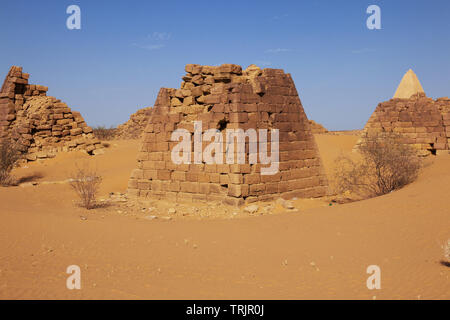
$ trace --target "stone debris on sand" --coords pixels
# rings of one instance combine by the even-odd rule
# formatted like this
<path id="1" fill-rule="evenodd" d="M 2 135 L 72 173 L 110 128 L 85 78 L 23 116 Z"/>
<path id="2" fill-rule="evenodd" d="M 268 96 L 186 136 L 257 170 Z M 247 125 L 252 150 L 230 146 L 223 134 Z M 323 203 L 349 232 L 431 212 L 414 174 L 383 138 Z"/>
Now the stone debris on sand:
<path id="1" fill-rule="evenodd" d="M 249 206 L 248 206 L 244 208 L 244 211 L 251 214 L 256 213 L 258 211 L 259 207 L 259 206 L 254 204 Z"/>

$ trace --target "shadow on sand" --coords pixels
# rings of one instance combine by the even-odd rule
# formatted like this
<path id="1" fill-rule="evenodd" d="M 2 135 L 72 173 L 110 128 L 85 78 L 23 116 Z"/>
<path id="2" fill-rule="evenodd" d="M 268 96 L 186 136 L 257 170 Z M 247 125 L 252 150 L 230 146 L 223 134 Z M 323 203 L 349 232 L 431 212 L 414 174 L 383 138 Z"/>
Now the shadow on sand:
<path id="1" fill-rule="evenodd" d="M 42 173 L 32 173 L 34 174 L 27 175 L 17 179 L 15 182 L 18 185 L 23 183 L 32 182 L 37 181 L 35 180 L 40 179 L 44 177 Z"/>
<path id="2" fill-rule="evenodd" d="M 448 267 L 450 267 L 450 262 L 448 261 L 441 260 L 440 263 L 442 265 Z"/>

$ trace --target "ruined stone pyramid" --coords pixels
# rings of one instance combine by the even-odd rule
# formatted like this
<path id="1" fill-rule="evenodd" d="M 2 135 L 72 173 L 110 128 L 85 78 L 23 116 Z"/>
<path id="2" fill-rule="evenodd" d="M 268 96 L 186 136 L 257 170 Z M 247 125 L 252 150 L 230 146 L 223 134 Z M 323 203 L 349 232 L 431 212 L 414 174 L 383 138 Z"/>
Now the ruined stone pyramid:
<path id="1" fill-rule="evenodd" d="M 313 135 L 291 76 L 278 69 L 262 69 L 253 65 L 244 70 L 239 65 L 225 64 L 217 67 L 188 64 L 185 69 L 187 73 L 179 89 L 161 88 L 143 137 L 142 146 L 138 155 L 137 169 L 133 170 L 128 187 L 128 194 L 133 196 L 165 198 L 176 201 L 186 201 L 199 200 L 220 201 L 233 205 L 240 205 L 246 202 L 272 199 L 278 197 L 288 198 L 297 197 L 319 197 L 327 194 L 327 182 Z M 186 142 L 180 162 L 181 141 Z M 245 134 L 241 141 L 232 134 Z"/>
<path id="2" fill-rule="evenodd" d="M 448 152 L 450 143 L 450 99 L 447 97 L 439 98 L 435 100 L 426 96 L 415 74 L 410 69 L 405 75 L 402 80 L 393 99 L 383 102 L 378 105 L 366 124 L 362 133 L 362 135 L 386 132 L 392 132 L 400 134 L 404 137 L 404 143 L 414 145 L 419 151 L 420 155 L 438 154 Z M 361 142 L 360 138 L 353 150 L 357 150 Z"/>
<path id="3" fill-rule="evenodd" d="M 147 107 L 138 110 L 138 111 L 131 115 L 128 121 L 118 126 L 116 131 L 115 138 L 118 139 L 138 139 L 142 137 L 145 128 L 152 113 L 153 107 Z"/>
<path id="4" fill-rule="evenodd" d="M 9 138 L 16 142 L 20 151 L 29 162 L 39 159 L 54 157 L 57 151 L 83 150 L 90 154 L 98 154 L 103 152 L 101 142 L 94 137 L 93 130 L 87 125 L 79 112 L 73 111 L 64 103 L 53 97 L 46 96 L 47 86 L 28 84 L 29 74 L 22 72 L 22 67 L 12 66 L 7 75 L 0 91 L 0 138 Z"/>
<path id="5" fill-rule="evenodd" d="M 405 74 L 402 79 L 393 97 L 393 98 L 408 99 L 413 95 L 420 93 L 424 93 L 424 91 L 417 76 L 413 71 L 412 69 L 409 69 Z"/>
<path id="6" fill-rule="evenodd" d="M 311 131 L 314 134 L 320 134 L 327 133 L 328 131 L 324 126 L 319 123 L 318 123 L 313 120 L 309 120 Z"/>

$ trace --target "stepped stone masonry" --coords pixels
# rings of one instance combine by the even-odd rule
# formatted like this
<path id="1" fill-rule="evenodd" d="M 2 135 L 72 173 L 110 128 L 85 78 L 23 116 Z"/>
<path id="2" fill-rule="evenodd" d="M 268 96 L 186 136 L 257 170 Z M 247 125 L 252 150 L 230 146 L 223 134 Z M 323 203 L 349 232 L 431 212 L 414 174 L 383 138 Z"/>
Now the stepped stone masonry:
<path id="1" fill-rule="evenodd" d="M 140 109 L 135 113 L 131 115 L 129 120 L 123 124 L 119 125 L 116 132 L 115 137 L 119 139 L 138 139 L 142 137 L 142 135 L 151 115 L 153 108 L 151 107 L 145 107 L 147 108 Z"/>
<path id="2" fill-rule="evenodd" d="M 393 98 L 378 105 L 365 126 L 362 135 L 386 132 L 392 132 L 400 134 L 404 137 L 404 143 L 414 145 L 419 151 L 419 155 L 426 156 L 432 154 L 436 154 L 448 152 L 450 144 L 450 99 L 445 97 L 434 100 L 426 96 L 416 74 L 410 68 L 403 77 L 395 93 Z M 354 151 L 358 149 L 361 143 L 361 138 L 355 146 Z"/>
<path id="3" fill-rule="evenodd" d="M 309 120 L 311 131 L 314 134 L 319 134 L 328 133 L 328 130 L 322 125 L 318 123 L 313 120 Z"/>
<path id="4" fill-rule="evenodd" d="M 17 144 L 20 151 L 29 162 L 39 159 L 54 157 L 57 151 L 83 150 L 90 154 L 99 154 L 103 152 L 101 142 L 94 137 L 92 128 L 87 125 L 79 112 L 73 111 L 64 103 L 54 97 L 46 96 L 47 87 L 39 85 L 28 84 L 29 74 L 23 73 L 21 67 L 13 66 L 6 77 L 0 92 L 0 138 L 12 138 Z"/>
<path id="5" fill-rule="evenodd" d="M 443 153 L 449 151 L 450 139 L 450 99 L 446 97 L 434 100 L 430 98 L 426 97 L 424 93 L 419 93 L 412 96 L 408 99 L 401 99 L 395 98 L 379 104 L 365 126 L 363 134 L 371 134 L 383 132 L 392 132 L 400 134 L 404 137 L 404 142 L 415 146 L 419 150 L 419 154 L 425 156 L 431 154 Z M 355 148 L 356 150 L 362 141 L 358 141 Z"/>
<path id="6" fill-rule="evenodd" d="M 291 76 L 278 69 L 261 69 L 253 64 L 243 71 L 239 65 L 227 64 L 219 66 L 203 66 L 189 63 L 185 68 L 186 73 L 179 89 L 161 88 L 144 134 L 141 148 L 138 157 L 137 169 L 133 170 L 129 181 L 128 192 L 129 196 L 166 198 L 176 201 L 223 201 L 228 204 L 237 205 L 260 200 L 268 200 L 279 197 L 287 198 L 298 197 L 319 197 L 327 194 L 327 181 L 311 129 Z M 216 129 L 224 136 L 229 129 L 257 130 L 264 129 L 279 129 L 279 154 L 278 171 L 271 175 L 261 175 L 261 169 L 270 166 L 261 163 L 260 158 L 256 164 L 249 161 L 249 143 L 245 142 L 245 163 L 222 164 L 188 163 L 177 164 L 172 161 L 171 152 L 179 142 L 171 139 L 174 129 L 184 129 L 194 136 L 194 121 L 201 121 L 203 130 Z M 239 147 L 233 149 L 235 155 L 239 156 Z M 210 143 L 203 141 L 203 149 Z M 267 145 L 270 154 L 271 146 L 270 140 Z"/>

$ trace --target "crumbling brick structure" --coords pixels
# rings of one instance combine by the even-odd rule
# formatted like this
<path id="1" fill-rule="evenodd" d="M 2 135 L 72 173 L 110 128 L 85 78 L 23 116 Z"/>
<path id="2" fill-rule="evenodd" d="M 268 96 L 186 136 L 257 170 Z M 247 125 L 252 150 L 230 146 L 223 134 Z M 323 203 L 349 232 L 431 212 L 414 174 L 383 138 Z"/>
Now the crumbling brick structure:
<path id="1" fill-rule="evenodd" d="M 115 138 L 120 139 L 138 139 L 142 137 L 145 128 L 150 118 L 153 107 L 147 107 L 138 110 L 137 112 L 131 115 L 128 121 L 118 126 L 116 131 Z"/>
<path id="2" fill-rule="evenodd" d="M 369 135 L 386 132 L 393 132 L 404 136 L 404 143 L 413 145 L 419 150 L 419 154 L 423 156 L 448 152 L 450 143 L 450 99 L 446 97 L 434 100 L 426 96 L 417 78 L 410 69 L 403 78 L 394 96 L 409 97 L 407 98 L 394 98 L 379 104 L 369 119 L 364 128 L 362 135 Z M 361 143 L 361 138 L 354 147 L 355 152 Z"/>
<path id="3" fill-rule="evenodd" d="M 29 74 L 23 73 L 21 67 L 13 66 L 6 77 L 0 92 L 0 138 L 10 138 L 17 143 L 19 149 L 28 161 L 52 157 L 59 151 L 83 150 L 90 154 L 103 153 L 101 142 L 94 137 L 92 130 L 85 122 L 80 113 L 72 110 L 64 103 L 53 97 L 46 96 L 47 87 L 39 85 L 28 84 Z"/>
<path id="4" fill-rule="evenodd" d="M 309 120 L 310 127 L 313 134 L 319 134 L 328 133 L 328 131 L 324 126 L 319 123 L 318 123 L 313 120 Z"/>
<path id="5" fill-rule="evenodd" d="M 129 182 L 128 194 L 133 196 L 167 198 L 175 201 L 210 200 L 220 200 L 233 205 L 239 205 L 248 202 L 277 198 L 308 197 L 319 197 L 327 194 L 327 182 L 316 145 L 306 116 L 291 76 L 278 69 L 261 69 L 253 65 L 244 70 L 238 65 L 226 64 L 216 67 L 187 64 L 185 69 L 187 73 L 179 89 L 162 88 L 159 93 L 143 138 L 142 146 L 138 155 L 138 166 L 132 173 Z M 268 129 L 273 137 L 277 129 L 279 134 L 278 170 L 270 174 L 263 174 L 264 169 L 270 165 L 261 163 L 261 154 L 258 154 L 258 162 L 251 163 L 250 158 L 252 151 L 249 141 L 245 139 L 245 148 L 234 147 L 232 152 L 225 143 L 219 152 L 230 152 L 238 159 L 240 155 L 244 155 L 245 163 L 231 163 L 227 161 L 222 163 L 195 162 L 196 156 L 195 146 L 196 136 L 195 122 L 201 123 L 202 130 L 214 129 L 220 136 L 232 130 L 241 129 L 245 132 Z M 184 129 L 193 139 L 189 144 L 194 150 L 188 159 L 192 162 L 178 164 L 173 161 L 172 155 L 174 148 L 179 142 L 172 138 L 173 131 Z M 258 142 L 258 152 L 265 148 L 270 151 L 275 142 L 270 139 L 266 144 Z M 203 141 L 201 145 L 203 151 L 208 144 Z"/>

